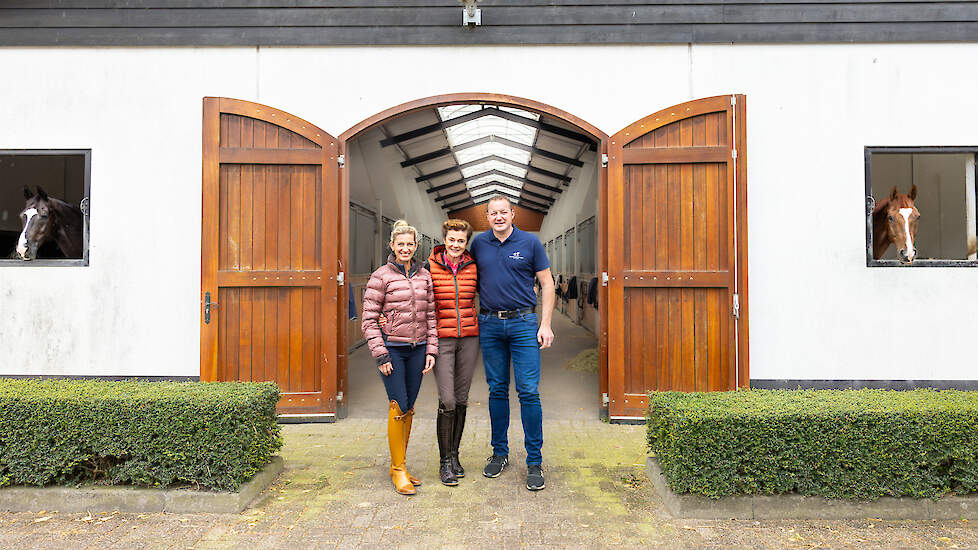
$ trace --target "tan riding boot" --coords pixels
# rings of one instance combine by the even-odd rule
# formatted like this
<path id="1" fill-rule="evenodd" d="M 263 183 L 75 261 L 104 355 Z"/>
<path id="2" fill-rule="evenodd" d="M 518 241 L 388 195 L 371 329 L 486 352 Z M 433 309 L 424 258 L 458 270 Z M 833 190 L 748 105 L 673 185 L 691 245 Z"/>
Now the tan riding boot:
<path id="1" fill-rule="evenodd" d="M 405 413 L 404 413 L 402 422 L 405 422 L 406 426 L 404 433 L 404 439 L 405 457 L 413 421 L 414 409 L 411 409 Z M 415 477 L 405 470 L 409 479 L 414 486 L 421 486 L 422 484 L 421 480 Z M 391 475 L 393 475 L 393 469 L 391 469 Z"/>
<path id="2" fill-rule="evenodd" d="M 392 481 L 398 493 L 405 495 L 413 495 L 417 492 L 405 472 L 405 446 L 406 436 L 404 432 L 408 426 L 404 420 L 405 416 L 401 411 L 396 401 L 391 400 L 388 419 L 388 437 L 391 459 L 390 473 Z"/>
<path id="3" fill-rule="evenodd" d="M 406 457 L 406 451 L 410 437 L 413 423 L 413 417 L 415 412 L 414 407 L 405 413 L 404 417 L 404 421 L 406 425 L 406 428 L 404 432 L 404 437 L 405 455 Z M 412 475 L 405 469 L 409 479 L 414 486 L 421 486 L 422 484 L 421 480 Z"/>

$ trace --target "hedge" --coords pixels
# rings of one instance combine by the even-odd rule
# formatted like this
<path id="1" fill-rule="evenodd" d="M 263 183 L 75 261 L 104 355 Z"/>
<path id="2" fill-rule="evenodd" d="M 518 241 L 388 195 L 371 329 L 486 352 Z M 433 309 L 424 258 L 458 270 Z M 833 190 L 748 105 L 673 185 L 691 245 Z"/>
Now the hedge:
<path id="1" fill-rule="evenodd" d="M 0 485 L 72 485 L 87 483 L 164 487 L 176 484 L 219 490 L 235 490 L 263 467 L 283 444 L 274 409 L 281 392 L 272 383 L 189 383 L 0 379 Z"/>
<path id="2" fill-rule="evenodd" d="M 655 455 L 671 488 L 676 492 L 700 494 L 715 498 L 735 494 L 769 494 L 794 493 L 835 498 L 877 499 L 882 496 L 931 497 L 978 491 L 978 392 L 919 390 L 901 392 L 884 390 L 798 391 L 751 390 L 720 393 L 651 392 L 647 417 L 648 449 Z"/>

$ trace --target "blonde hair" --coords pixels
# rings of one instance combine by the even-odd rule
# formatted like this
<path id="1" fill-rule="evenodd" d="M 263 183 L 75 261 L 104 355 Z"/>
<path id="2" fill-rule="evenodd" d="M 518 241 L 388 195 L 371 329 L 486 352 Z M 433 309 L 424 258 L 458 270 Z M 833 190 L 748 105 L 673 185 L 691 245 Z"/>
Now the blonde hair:
<path id="1" fill-rule="evenodd" d="M 390 243 L 393 244 L 397 235 L 410 233 L 414 238 L 416 245 L 418 241 L 418 231 L 412 226 L 410 226 L 406 220 L 400 219 L 394 222 L 390 237 Z"/>
<path id="2" fill-rule="evenodd" d="M 464 231 L 466 235 L 467 242 L 471 237 L 473 230 L 471 224 L 467 221 L 459 219 L 447 219 L 443 224 L 442 228 L 443 238 L 446 238 L 448 231 Z"/>

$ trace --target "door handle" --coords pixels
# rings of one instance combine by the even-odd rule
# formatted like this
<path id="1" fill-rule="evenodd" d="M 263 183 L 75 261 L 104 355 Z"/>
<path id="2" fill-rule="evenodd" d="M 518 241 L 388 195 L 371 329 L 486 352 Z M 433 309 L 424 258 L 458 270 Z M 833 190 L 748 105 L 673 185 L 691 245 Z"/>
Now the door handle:
<path id="1" fill-rule="evenodd" d="M 211 315 L 211 308 L 217 308 L 219 303 L 211 301 L 211 292 L 205 292 L 204 305 L 204 320 L 205 324 L 209 324 Z"/>

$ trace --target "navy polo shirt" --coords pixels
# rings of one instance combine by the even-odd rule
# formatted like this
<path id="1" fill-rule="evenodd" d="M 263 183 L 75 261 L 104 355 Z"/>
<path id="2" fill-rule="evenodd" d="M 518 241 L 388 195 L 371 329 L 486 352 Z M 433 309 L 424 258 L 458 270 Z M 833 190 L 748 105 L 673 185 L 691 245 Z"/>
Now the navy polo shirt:
<path id="1" fill-rule="evenodd" d="M 478 285 L 480 306 L 495 311 L 511 310 L 536 306 L 536 296 L 534 292 L 534 281 L 537 272 L 547 269 L 550 265 L 543 245 L 536 236 L 520 230 L 514 226 L 512 234 L 503 242 L 499 241 L 491 230 L 485 232 L 473 238 L 470 249 L 478 267 Z"/>

